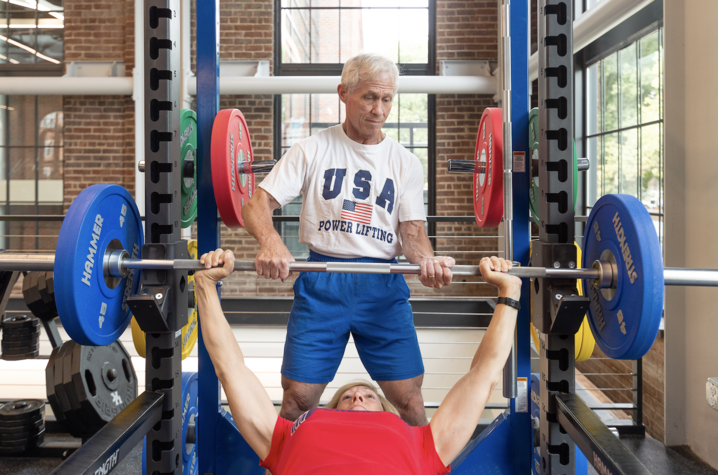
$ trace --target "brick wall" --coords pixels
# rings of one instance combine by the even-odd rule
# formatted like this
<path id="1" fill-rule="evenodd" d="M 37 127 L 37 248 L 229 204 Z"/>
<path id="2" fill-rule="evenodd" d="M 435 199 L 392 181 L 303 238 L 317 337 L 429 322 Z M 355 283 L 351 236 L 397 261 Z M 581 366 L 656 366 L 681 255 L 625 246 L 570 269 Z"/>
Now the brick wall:
<path id="1" fill-rule="evenodd" d="M 437 201 L 436 208 L 438 216 L 462 216 L 474 214 L 472 195 L 472 175 L 458 174 L 449 174 L 446 169 L 448 159 L 473 159 L 478 128 L 484 108 L 497 106 L 490 95 L 437 95 L 436 169 L 430 172 L 436 174 Z M 437 1 L 437 62 L 443 60 L 498 60 L 498 9 L 496 1 L 468 0 L 464 1 Z M 438 223 L 437 228 L 437 254 L 453 255 L 459 264 L 477 264 L 481 257 L 494 254 L 498 249 L 497 229 L 480 229 L 476 224 Z M 417 286 L 412 289 L 417 294 L 495 295 L 494 288 L 484 283 L 466 284 L 462 282 L 480 282 L 479 278 L 454 279 L 460 284 L 438 291 L 424 290 Z"/>
<path id="2" fill-rule="evenodd" d="M 100 183 L 118 183 L 134 193 L 134 104 L 129 96 L 64 96 L 64 207 L 66 211 L 78 193 L 91 184 Z M 134 47 L 133 2 L 128 0 L 121 1 L 67 0 L 65 4 L 65 61 L 126 61 L 127 74 L 131 74 Z"/>

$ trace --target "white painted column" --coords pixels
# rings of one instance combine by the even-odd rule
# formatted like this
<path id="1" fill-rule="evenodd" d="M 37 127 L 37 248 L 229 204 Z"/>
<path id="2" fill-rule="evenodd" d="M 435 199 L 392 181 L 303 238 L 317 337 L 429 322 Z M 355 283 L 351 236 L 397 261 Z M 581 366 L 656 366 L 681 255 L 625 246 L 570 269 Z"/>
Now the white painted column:
<path id="1" fill-rule="evenodd" d="M 715 112 L 718 108 L 718 56 L 712 53 L 718 50 L 718 37 L 715 33 L 715 26 L 718 21 L 718 3 L 714 0 L 664 0 L 665 52 L 665 221 L 665 266 L 671 267 L 718 268 L 718 246 L 715 241 L 718 230 L 718 213 L 714 212 L 718 201 L 718 161 L 715 156 L 716 141 Z M 665 425 L 667 445 L 688 445 L 696 454 L 714 467 L 718 469 L 718 453 L 715 449 L 718 438 L 718 413 L 707 405 L 705 398 L 705 384 L 708 377 L 718 375 L 715 353 L 718 330 L 718 290 L 711 288 L 689 288 L 671 287 L 666 290 L 665 319 Z"/>

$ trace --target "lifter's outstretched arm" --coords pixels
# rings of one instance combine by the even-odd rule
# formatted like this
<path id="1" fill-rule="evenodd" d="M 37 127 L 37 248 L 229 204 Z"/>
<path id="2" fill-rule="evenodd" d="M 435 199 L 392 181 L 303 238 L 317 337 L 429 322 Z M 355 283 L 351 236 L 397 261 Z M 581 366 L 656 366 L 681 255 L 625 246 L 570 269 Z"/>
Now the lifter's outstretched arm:
<path id="1" fill-rule="evenodd" d="M 518 310 L 505 305 L 497 305 L 489 326 L 480 344 L 468 373 L 457 382 L 447 395 L 430 422 L 437 453 L 445 465 L 450 463 L 460 452 L 469 440 L 475 429 L 492 391 L 499 381 L 503 367 L 509 355 L 513 340 Z M 520 300 L 521 279 L 505 274 L 511 267 L 511 262 L 493 257 L 481 259 L 480 269 L 485 280 L 499 288 L 499 296 Z"/>
<path id="2" fill-rule="evenodd" d="M 223 313 L 216 289 L 217 282 L 230 275 L 234 267 L 234 257 L 231 251 L 217 250 L 201 256 L 200 261 L 208 270 L 198 272 L 194 275 L 197 295 L 202 336 L 218 377 L 226 393 L 233 418 L 239 430 L 246 441 L 262 460 L 266 458 L 270 450 L 273 432 L 278 416 L 270 398 L 256 376 L 245 364 L 243 354 Z"/>

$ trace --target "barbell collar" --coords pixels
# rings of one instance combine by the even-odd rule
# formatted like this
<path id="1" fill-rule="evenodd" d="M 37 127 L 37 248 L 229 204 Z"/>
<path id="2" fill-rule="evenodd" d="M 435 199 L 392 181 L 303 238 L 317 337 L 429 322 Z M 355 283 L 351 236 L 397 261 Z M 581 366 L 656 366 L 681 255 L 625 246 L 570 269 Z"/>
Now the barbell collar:
<path id="1" fill-rule="evenodd" d="M 264 161 L 244 162 L 239 162 L 237 168 L 239 173 L 245 174 L 248 173 L 265 173 L 271 171 L 274 167 L 276 163 L 274 160 L 268 160 Z"/>
<path id="2" fill-rule="evenodd" d="M 138 171 L 142 173 L 146 172 L 145 171 L 145 163 L 147 163 L 143 160 L 142 160 L 138 162 Z"/>
<path id="3" fill-rule="evenodd" d="M 451 159 L 447 161 L 447 171 L 451 173 L 476 173 L 485 172 L 486 166 L 480 164 L 486 162 L 482 162 L 471 160 L 459 160 Z"/>
<path id="4" fill-rule="evenodd" d="M 578 158 L 577 161 L 577 167 L 578 171 L 588 171 L 590 168 L 590 162 L 588 158 Z"/>

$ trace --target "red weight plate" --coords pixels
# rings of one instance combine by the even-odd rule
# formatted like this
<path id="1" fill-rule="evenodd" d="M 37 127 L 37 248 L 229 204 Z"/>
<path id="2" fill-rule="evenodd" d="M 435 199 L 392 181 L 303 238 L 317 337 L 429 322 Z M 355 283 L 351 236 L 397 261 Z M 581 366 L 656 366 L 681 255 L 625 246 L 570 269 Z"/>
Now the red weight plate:
<path id="1" fill-rule="evenodd" d="M 211 152 L 212 176 L 215 198 L 220 215 L 225 225 L 230 228 L 244 227 L 241 210 L 255 192 L 256 186 L 254 173 L 238 173 L 241 162 L 252 162 L 253 154 L 249 131 L 245 120 L 241 112 L 236 109 L 227 109 L 219 112 L 214 121 L 212 132 Z"/>
<path id="2" fill-rule="evenodd" d="M 480 123 L 475 152 L 475 160 L 482 163 L 477 164 L 477 170 L 474 174 L 473 185 L 474 207 L 476 221 L 479 227 L 496 228 L 500 224 L 503 214 L 503 169 L 502 146 L 502 110 L 498 108 L 488 108 L 484 110 Z"/>

